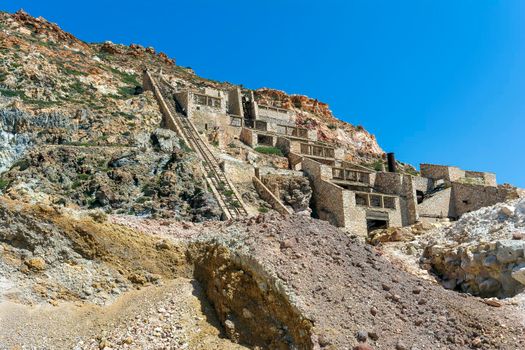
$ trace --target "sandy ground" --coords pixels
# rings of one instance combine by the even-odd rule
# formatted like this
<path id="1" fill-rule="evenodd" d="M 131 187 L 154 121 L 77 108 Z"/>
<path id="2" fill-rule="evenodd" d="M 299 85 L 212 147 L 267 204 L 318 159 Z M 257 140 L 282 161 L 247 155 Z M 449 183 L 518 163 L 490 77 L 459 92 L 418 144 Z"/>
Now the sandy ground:
<path id="1" fill-rule="evenodd" d="M 190 279 L 179 278 L 168 282 L 161 286 L 152 286 L 126 293 L 109 306 L 98 306 L 64 302 L 57 305 L 26 306 L 5 301 L 0 304 L 0 349 L 97 349 L 101 348 L 152 349 L 162 348 L 179 349 L 240 349 L 244 348 L 222 337 L 217 321 L 213 316 L 210 305 L 205 302 L 201 296 L 200 286 Z"/>

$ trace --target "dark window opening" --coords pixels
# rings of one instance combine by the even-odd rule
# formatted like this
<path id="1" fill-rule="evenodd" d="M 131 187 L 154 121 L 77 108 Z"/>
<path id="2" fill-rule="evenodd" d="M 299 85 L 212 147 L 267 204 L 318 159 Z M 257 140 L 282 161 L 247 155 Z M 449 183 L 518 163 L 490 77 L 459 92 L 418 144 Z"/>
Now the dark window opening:
<path id="1" fill-rule="evenodd" d="M 469 200 L 463 200 L 463 202 L 462 200 L 463 204 L 469 205 L 470 204 Z"/>
<path id="2" fill-rule="evenodd" d="M 257 143 L 261 145 L 272 146 L 273 146 L 273 137 L 271 136 L 262 135 L 258 135 L 257 139 Z"/>
<path id="3" fill-rule="evenodd" d="M 416 190 L 416 192 L 417 204 L 421 204 L 424 200 L 424 192 L 419 190 Z"/>
<path id="4" fill-rule="evenodd" d="M 367 231 L 370 232 L 371 232 L 378 229 L 383 229 L 388 228 L 388 221 L 384 220 L 368 219 L 367 220 Z"/>

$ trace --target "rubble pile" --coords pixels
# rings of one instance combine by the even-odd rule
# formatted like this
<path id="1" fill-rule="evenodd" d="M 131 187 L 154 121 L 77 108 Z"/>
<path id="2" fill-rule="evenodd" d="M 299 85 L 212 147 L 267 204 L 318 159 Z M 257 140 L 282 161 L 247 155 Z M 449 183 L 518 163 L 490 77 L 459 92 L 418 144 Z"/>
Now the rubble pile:
<path id="1" fill-rule="evenodd" d="M 441 231 L 434 231 L 432 239 L 428 244 L 423 255 L 423 264 L 429 264 L 432 268 L 443 280 L 444 285 L 448 288 L 486 297 L 506 297 L 515 295 L 525 290 L 525 199 L 521 199 L 494 205 L 463 215 L 457 223 Z"/>

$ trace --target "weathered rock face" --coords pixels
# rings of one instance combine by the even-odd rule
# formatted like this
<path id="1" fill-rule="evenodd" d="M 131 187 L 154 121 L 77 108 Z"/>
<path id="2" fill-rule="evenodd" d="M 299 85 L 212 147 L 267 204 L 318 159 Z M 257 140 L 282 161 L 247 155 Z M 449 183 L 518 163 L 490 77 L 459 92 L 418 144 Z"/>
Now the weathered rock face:
<path id="1" fill-rule="evenodd" d="M 177 247 L 165 242 L 161 250 L 159 246 L 159 239 L 149 236 L 141 236 L 111 225 L 97 211 L 83 212 L 61 208 L 57 206 L 33 205 L 0 198 L 0 277 L 5 277 L 12 282 L 11 288 L 0 289 L 0 300 L 4 298 L 4 292 L 11 300 L 23 303 L 45 302 L 51 300 L 83 300 L 98 304 L 102 304 L 131 289 L 135 285 L 140 285 L 158 280 L 162 276 L 171 277 L 173 273 L 185 271 L 182 266 L 185 262 L 184 253 Z M 152 263 L 156 258 L 160 260 Z"/>
<path id="2" fill-rule="evenodd" d="M 503 297 L 512 296 L 525 290 L 525 198 L 484 208 L 464 215 L 456 224 L 445 230 L 430 243 L 424 252 L 424 263 L 428 264 L 444 281 L 444 285 L 451 289 L 456 288 L 469 293 L 486 297 Z"/>
<path id="3" fill-rule="evenodd" d="M 27 150 L 33 145 L 40 142 L 47 142 L 52 143 L 61 142 L 65 142 L 76 129 L 76 125 L 72 124 L 70 116 L 59 113 L 42 113 L 34 115 L 17 109 L 0 109 L 0 173 L 6 170 L 20 158 L 24 155 Z"/>
<path id="4" fill-rule="evenodd" d="M 220 213 L 214 198 L 206 190 L 200 173 L 199 160 L 186 149 L 181 149 L 178 138 L 170 131 L 159 129 L 162 117 L 152 92 L 144 92 L 141 86 L 143 65 L 154 66 L 173 76 L 191 78 L 190 84 L 201 79 L 177 67 L 166 55 L 138 45 L 123 46 L 107 42 L 103 44 L 88 44 L 63 31 L 56 25 L 42 18 L 35 18 L 20 10 L 15 14 L 0 13 L 0 111 L 0 192 L 18 200 L 41 201 L 85 208 L 101 208 L 106 211 L 158 217 L 171 217 L 196 221 L 219 219 Z"/>
<path id="5" fill-rule="evenodd" d="M 23 157 L 2 176 L 3 181 L 7 184 L 3 191 L 11 198 L 33 202 L 44 199 L 37 193 L 44 193 L 46 201 L 67 206 L 79 206 L 85 208 L 100 208 L 108 212 L 127 213 L 157 217 L 170 217 L 195 221 L 219 219 L 221 212 L 214 198 L 204 188 L 204 182 L 199 166 L 200 160 L 193 154 L 181 150 L 178 139 L 173 132 L 164 130 L 155 130 L 144 147 L 107 147 L 61 146 L 63 145 L 39 147 Z"/>

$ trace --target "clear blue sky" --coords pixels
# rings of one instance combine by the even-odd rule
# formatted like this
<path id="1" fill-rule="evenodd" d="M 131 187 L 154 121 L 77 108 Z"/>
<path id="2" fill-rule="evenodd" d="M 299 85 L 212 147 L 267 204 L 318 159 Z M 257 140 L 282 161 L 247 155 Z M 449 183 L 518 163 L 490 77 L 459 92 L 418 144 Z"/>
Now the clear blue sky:
<path id="1" fill-rule="evenodd" d="M 381 146 L 387 151 L 396 152 L 398 159 L 417 165 L 422 162 L 456 165 L 466 169 L 497 172 L 499 182 L 508 182 L 525 187 L 525 0 L 380 0 L 302 1 L 271 0 L 113 1 L 56 1 L 14 0 L 0 5 L 1 10 L 12 12 L 22 7 L 34 16 L 43 16 L 87 42 L 111 41 L 124 44 L 135 43 L 154 47 L 175 58 L 180 65 L 192 67 L 198 74 L 209 78 L 241 84 L 251 88 L 270 87 L 310 96 L 329 103 L 336 116 L 353 124 L 360 124 L 376 135 Z"/>

